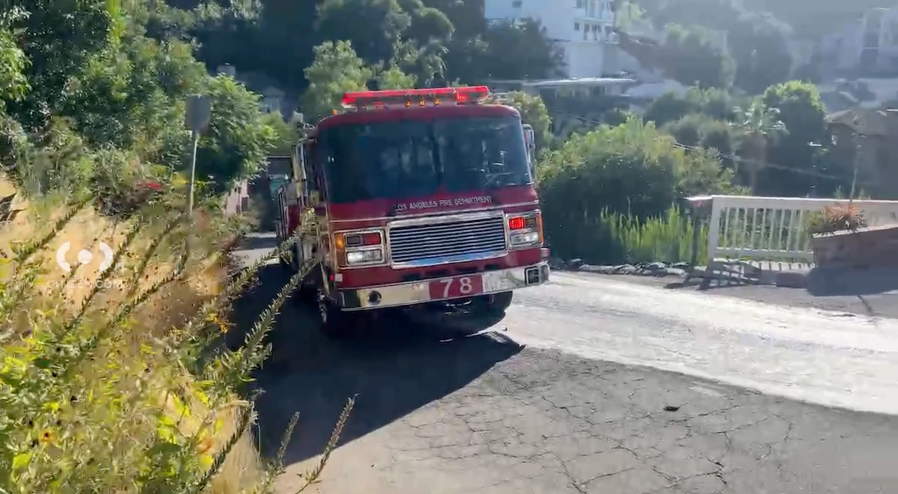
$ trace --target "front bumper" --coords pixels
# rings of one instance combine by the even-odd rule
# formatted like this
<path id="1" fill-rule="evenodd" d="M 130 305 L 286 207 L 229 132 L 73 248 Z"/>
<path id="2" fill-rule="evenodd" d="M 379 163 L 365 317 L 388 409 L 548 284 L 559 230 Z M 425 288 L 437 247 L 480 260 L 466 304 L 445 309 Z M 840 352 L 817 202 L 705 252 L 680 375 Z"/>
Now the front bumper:
<path id="1" fill-rule="evenodd" d="M 343 290 L 339 292 L 341 304 L 345 310 L 365 310 L 382 308 L 406 306 L 453 299 L 453 297 L 445 298 L 432 298 L 430 294 L 430 283 L 454 277 L 448 277 L 359 289 Z M 544 284 L 548 281 L 550 270 L 547 262 L 541 262 L 536 264 L 508 269 L 484 272 L 476 274 L 483 277 L 483 291 L 480 295 L 485 295 L 509 291 Z"/>

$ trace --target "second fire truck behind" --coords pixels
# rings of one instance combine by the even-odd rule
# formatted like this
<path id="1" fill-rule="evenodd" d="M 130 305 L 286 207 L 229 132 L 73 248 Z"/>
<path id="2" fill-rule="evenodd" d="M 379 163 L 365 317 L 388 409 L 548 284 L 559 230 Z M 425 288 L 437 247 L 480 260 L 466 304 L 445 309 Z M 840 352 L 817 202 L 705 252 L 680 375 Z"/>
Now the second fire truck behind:
<path id="1" fill-rule="evenodd" d="M 285 263 L 295 269 L 311 261 L 315 266 L 304 282 L 304 290 L 316 296 L 326 333 L 337 335 L 352 327 L 359 316 L 373 310 L 434 303 L 465 304 L 474 312 L 501 314 L 510 306 L 513 290 L 546 283 L 549 275 L 541 215 L 533 178 L 533 132 L 513 107 L 486 103 L 490 90 L 482 86 L 417 90 L 370 91 L 347 93 L 342 100 L 345 112 L 325 118 L 301 140 L 293 156 L 293 177 L 279 191 L 278 238 L 285 241 L 304 221 L 315 222 L 302 230 L 316 233 L 302 236 Z"/>

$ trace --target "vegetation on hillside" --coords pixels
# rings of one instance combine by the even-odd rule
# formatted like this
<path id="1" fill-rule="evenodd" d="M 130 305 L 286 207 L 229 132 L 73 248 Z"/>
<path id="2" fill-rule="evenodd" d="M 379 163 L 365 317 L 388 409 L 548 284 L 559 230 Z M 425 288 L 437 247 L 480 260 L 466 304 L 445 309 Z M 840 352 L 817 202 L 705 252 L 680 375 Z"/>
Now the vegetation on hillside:
<path id="1" fill-rule="evenodd" d="M 12 0 L 0 13 L 0 166 L 12 183 L 2 182 L 5 211 L 0 239 L 0 454 L 0 491 L 12 493 L 206 492 L 210 493 L 265 492 L 282 467 L 261 463 L 247 429 L 254 418 L 252 401 L 237 394 L 269 352 L 264 338 L 278 309 L 299 282 L 295 277 L 259 321 L 240 349 L 217 351 L 212 343 L 230 326 L 226 319 L 230 302 L 252 279 L 254 268 L 230 281 L 228 251 L 243 228 L 221 216 L 221 195 L 235 181 L 258 172 L 268 151 L 290 139 L 291 129 L 258 111 L 258 96 L 229 77 L 212 77 L 196 56 L 191 32 L 214 32 L 249 20 L 244 12 L 202 6 L 172 17 L 172 10 L 150 2 L 28 2 Z M 198 146 L 199 201 L 196 211 L 185 216 L 188 137 L 184 124 L 185 99 L 191 94 L 205 94 L 213 101 L 212 119 Z M 78 250 L 106 242 L 114 248 L 112 264 L 104 271 L 75 266 L 66 274 L 54 255 L 66 240 Z"/>
<path id="2" fill-rule="evenodd" d="M 621 260 L 627 258 L 612 227 L 603 221 L 606 214 L 621 214 L 634 219 L 644 220 L 665 213 L 679 198 L 698 193 L 720 193 L 732 190 L 733 173 L 723 167 L 720 160 L 710 151 L 691 152 L 678 148 L 674 139 L 660 131 L 651 123 L 645 124 L 635 118 L 617 127 L 604 127 L 582 135 L 574 135 L 557 150 L 548 153 L 540 163 L 539 187 L 546 231 L 552 250 L 563 258 L 581 258 L 585 260 Z"/>
<path id="3" fill-rule="evenodd" d="M 227 304 L 251 281 L 252 269 L 227 284 L 224 259 L 239 230 L 221 215 L 221 196 L 237 181 L 261 172 L 266 154 L 288 152 L 297 132 L 290 122 L 258 111 L 259 96 L 229 76 L 211 76 L 208 70 L 225 63 L 273 78 L 311 122 L 332 112 L 346 90 L 479 83 L 491 79 L 547 78 L 559 75 L 563 59 L 537 22 L 487 24 L 475 0 L 260 0 L 254 1 L 170 0 L 166 2 L 87 0 L 64 2 L 8 0 L 0 14 L 0 165 L 28 203 L 8 231 L 22 243 L 0 242 L 0 404 L 7 413 L 0 418 L 0 490 L 13 493 L 126 492 L 264 492 L 280 465 L 262 466 L 246 435 L 253 404 L 237 399 L 238 388 L 270 351 L 263 341 L 278 308 L 299 281 L 294 276 L 239 349 L 208 352 L 210 342 L 229 329 Z M 675 3 L 640 1 L 647 13 L 669 30 L 669 70 L 692 87 L 683 95 L 667 94 L 651 104 L 642 118 L 625 113 L 613 98 L 563 103 L 513 91 L 508 100 L 534 128 L 539 149 L 537 171 L 547 237 L 555 254 L 597 262 L 685 261 L 692 250 L 692 224 L 675 204 L 691 194 L 754 192 L 775 195 L 826 195 L 846 186 L 846 163 L 834 161 L 827 149 L 822 102 L 814 84 L 790 80 L 791 56 L 784 47 L 787 27 L 774 17 L 736 10 L 723 0 L 693 0 Z M 118 261 L 106 272 L 59 274 L 51 254 L 60 241 L 97 227 L 83 243 L 113 238 Z M 183 215 L 190 139 L 184 126 L 185 100 L 194 93 L 212 98 L 212 119 L 198 146 L 199 208 L 194 215 Z M 584 108 L 608 110 L 610 117 L 565 140 L 553 134 L 552 111 L 574 112 Z M 730 37 L 727 51 L 714 43 L 711 29 L 725 29 Z M 256 472 L 235 479 L 231 472 Z"/>

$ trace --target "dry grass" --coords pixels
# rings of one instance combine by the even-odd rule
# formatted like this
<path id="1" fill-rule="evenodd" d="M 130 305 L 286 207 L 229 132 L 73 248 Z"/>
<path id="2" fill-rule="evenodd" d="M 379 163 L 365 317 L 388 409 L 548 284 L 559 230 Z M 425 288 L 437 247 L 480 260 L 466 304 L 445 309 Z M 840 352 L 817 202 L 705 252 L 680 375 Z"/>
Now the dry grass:
<path id="1" fill-rule="evenodd" d="M 127 237 L 129 225 L 115 224 L 86 207 L 64 225 L 51 242 L 35 254 L 39 273 L 34 285 L 36 297 L 28 299 L 21 309 L 52 311 L 59 317 L 72 318 L 91 294 L 100 274 L 99 261 L 104 255 L 96 248 L 101 241 L 113 247 L 121 245 Z M 219 254 L 211 253 L 191 265 L 191 275 L 168 284 L 134 313 L 133 331 L 123 335 L 125 341 L 117 347 L 122 361 L 133 359 L 143 360 L 141 346 L 166 335 L 173 328 L 184 327 L 201 306 L 210 302 L 221 292 L 221 285 L 227 281 L 227 267 Z M 249 432 L 243 431 L 236 443 L 229 451 L 219 472 L 211 481 L 209 493 L 217 494 L 235 494 L 260 482 L 263 478 L 263 468 Z M 50 197 L 45 204 L 31 204 L 17 197 L 13 204 L 16 209 L 25 209 L 15 219 L 0 230 L 0 252 L 12 253 L 14 248 L 47 231 L 47 226 L 66 214 L 65 208 Z M 241 417 L 248 404 L 236 401 L 213 411 L 195 399 L 187 405 L 191 412 L 187 420 L 179 420 L 178 427 L 185 438 L 197 434 L 211 416 L 220 421 L 220 430 L 202 445 L 212 455 L 222 452 L 230 438 L 240 430 Z M 151 227 L 149 232 L 138 237 L 133 243 L 123 269 L 109 279 L 108 288 L 98 294 L 92 304 L 101 307 L 100 311 L 110 312 L 125 303 L 128 297 L 129 266 L 136 266 L 159 229 Z M 173 272 L 177 266 L 167 256 L 161 255 L 149 261 L 147 272 L 136 285 L 136 293 L 145 291 Z M 75 268 L 75 275 L 68 275 L 56 262 L 57 249 L 66 241 L 72 246 L 65 259 Z M 15 331 L 23 335 L 32 324 L 27 316 L 30 310 L 18 310 Z M 89 264 L 78 266 L 77 255 L 82 248 L 93 252 L 95 259 Z M 7 196 L 16 191 L 8 181 L 0 179 L 0 195 Z M 173 417 L 177 417 L 172 396 L 159 396 Z M 183 372 L 180 387 L 191 388 L 193 379 Z M 2 275 L 7 282 L 14 273 L 7 269 Z M 158 377 L 168 377 L 168 373 L 160 373 Z"/>
<path id="2" fill-rule="evenodd" d="M 0 492 L 31 494 L 141 493 L 228 494 L 269 492 L 275 477 L 283 472 L 283 454 L 296 417 L 290 424 L 278 459 L 262 464 L 248 430 L 254 418 L 252 400 L 239 400 L 234 391 L 271 352 L 264 340 L 279 309 L 305 274 L 293 276 L 248 334 L 242 349 L 206 352 L 228 324 L 221 319 L 231 301 L 254 279 L 255 269 L 246 270 L 234 280 L 228 280 L 226 256 L 221 247 L 232 241 L 234 233 L 223 220 L 201 212 L 188 218 L 167 206 L 148 204 L 138 218 L 118 225 L 85 207 L 69 208 L 62 201 L 46 198 L 32 204 L 16 201 L 15 208 L 24 211 L 0 232 L 0 408 L 7 412 L 0 419 Z M 303 490 L 317 482 L 351 410 L 350 399 L 317 466 L 305 475 Z M 100 241 L 115 249 L 111 268 L 100 271 Z M 57 250 L 67 241 L 71 247 L 65 258 L 74 268 L 68 273 L 57 264 Z M 78 267 L 79 250 L 92 250 L 95 260 Z M 12 193 L 9 183 L 0 181 L 0 195 Z M 273 251 L 260 265 L 279 254 Z"/>

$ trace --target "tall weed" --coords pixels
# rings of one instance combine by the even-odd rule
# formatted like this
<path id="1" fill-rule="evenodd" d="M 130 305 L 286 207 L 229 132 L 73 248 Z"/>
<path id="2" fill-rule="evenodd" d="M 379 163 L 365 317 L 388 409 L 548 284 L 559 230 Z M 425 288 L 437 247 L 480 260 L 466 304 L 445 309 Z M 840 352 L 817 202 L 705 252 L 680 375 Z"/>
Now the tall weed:
<path id="1" fill-rule="evenodd" d="M 268 492 L 276 475 L 283 470 L 283 454 L 270 465 L 261 464 L 247 432 L 254 419 L 252 397 L 241 400 L 234 390 L 251 379 L 251 373 L 272 351 L 265 339 L 280 308 L 302 278 L 294 275 L 260 318 L 239 349 L 201 352 L 230 327 L 222 318 L 230 303 L 254 278 L 255 269 L 248 269 L 227 285 L 199 294 L 202 284 L 216 285 L 226 278 L 221 248 L 233 233 L 209 213 L 186 218 L 157 204 L 121 224 L 98 229 L 114 242 L 115 257 L 106 271 L 74 268 L 66 275 L 55 264 L 55 245 L 79 232 L 92 242 L 88 227 L 103 221 L 84 203 L 34 224 L 28 241 L 0 246 L 0 492 L 28 494 L 189 493 L 235 494 L 239 492 Z M 354 402 L 349 401 L 319 466 L 305 477 L 310 484 L 316 481 L 341 432 Z M 167 314 L 181 300 L 192 300 L 191 307 L 179 307 L 180 315 Z M 259 262 L 274 258 L 286 245 Z"/>
<path id="2" fill-rule="evenodd" d="M 613 242 L 618 245 L 626 262 L 632 263 L 653 262 L 658 261 L 672 263 L 691 261 L 695 229 L 691 217 L 675 206 L 668 209 L 664 215 L 649 218 L 643 221 L 620 214 L 604 211 L 601 216 L 601 222 Z M 707 259 L 708 226 L 700 223 L 698 262 L 703 264 Z"/>

